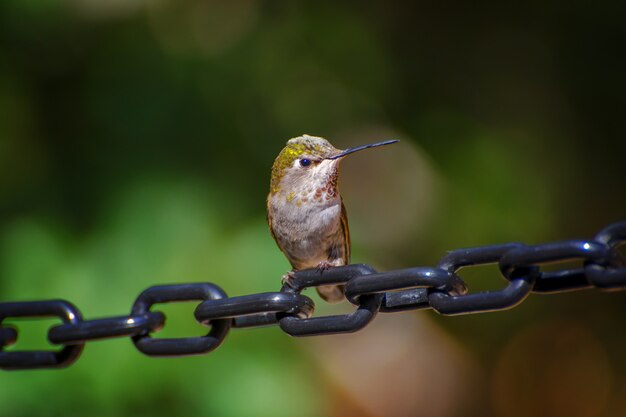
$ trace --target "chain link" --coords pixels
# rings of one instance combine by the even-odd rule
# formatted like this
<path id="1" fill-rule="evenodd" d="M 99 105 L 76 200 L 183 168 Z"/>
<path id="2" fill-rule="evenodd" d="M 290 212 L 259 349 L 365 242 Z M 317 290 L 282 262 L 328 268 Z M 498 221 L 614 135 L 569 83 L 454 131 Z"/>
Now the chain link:
<path id="1" fill-rule="evenodd" d="M 572 240 L 531 246 L 515 243 L 455 250 L 447 254 L 436 267 L 418 267 L 380 273 L 368 265 L 357 264 L 320 271 L 313 269 L 295 272 L 293 279 L 278 292 L 269 292 L 228 298 L 222 289 L 211 283 L 199 283 L 153 286 L 142 292 L 132 307 L 130 315 L 83 321 L 80 311 L 68 301 L 56 300 L 0 303 L 0 368 L 7 370 L 67 367 L 76 360 L 87 342 L 106 338 L 131 337 L 138 350 L 149 356 L 177 356 L 206 353 L 218 347 L 231 329 L 275 325 L 293 337 L 354 332 L 363 328 L 380 312 L 387 313 L 411 310 L 432 309 L 441 314 L 453 315 L 505 310 L 520 304 L 530 293 L 557 293 L 581 289 L 622 290 L 626 288 L 626 269 L 624 259 L 616 248 L 626 241 L 626 221 L 608 226 L 598 233 L 593 240 Z M 165 324 L 166 318 L 163 313 L 151 310 L 155 303 L 199 301 L 194 313 L 196 321 L 209 328 L 205 336 L 182 338 L 152 338 Z M 7 351 L 6 347 L 16 343 L 20 334 L 17 329 L 2 323 L 10 317 L 58 317 L 63 323 L 50 328 L 47 336 L 51 344 L 59 345 L 59 350 L 21 351 Z M 330 284 L 345 284 L 345 296 L 356 308 L 351 314 L 312 317 L 315 305 L 311 299 L 300 293 L 305 289 Z M 502 275 L 508 283 L 503 289 L 472 293 L 458 274 L 460 268 L 497 263 Z M 582 267 L 568 268 L 555 271 L 541 271 L 542 264 L 572 260 L 582 260 Z"/>

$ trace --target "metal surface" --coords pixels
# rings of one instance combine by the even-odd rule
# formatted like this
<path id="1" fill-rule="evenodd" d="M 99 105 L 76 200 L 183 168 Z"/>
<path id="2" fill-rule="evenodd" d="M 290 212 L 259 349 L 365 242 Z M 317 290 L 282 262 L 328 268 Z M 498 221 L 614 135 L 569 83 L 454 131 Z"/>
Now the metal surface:
<path id="1" fill-rule="evenodd" d="M 232 322 L 227 319 L 219 319 L 202 325 L 210 325 L 211 329 L 205 336 L 181 338 L 152 338 L 148 331 L 135 335 L 132 339 L 136 347 L 142 352 L 148 355 L 157 356 L 185 355 L 206 353 L 218 347 L 224 339 L 230 328 Z M 224 291 L 216 285 L 209 283 L 196 283 L 194 284 L 183 284 L 154 286 L 147 289 L 140 294 L 133 306 L 131 312 L 132 316 L 148 314 L 152 304 L 183 301 L 194 301 L 219 300 L 226 297 Z"/>
<path id="2" fill-rule="evenodd" d="M 3 343 L 0 355 L 0 368 L 7 369 L 59 368 L 69 366 L 77 359 L 82 351 L 84 344 L 70 345 L 65 345 L 58 351 L 39 350 L 35 351 L 17 351 L 5 352 Z M 76 324 L 82 320 L 81 314 L 75 306 L 65 300 L 49 300 L 45 301 L 15 302 L 0 303 L 0 329 L 5 319 L 11 317 L 58 317 L 66 324 Z M 11 344 L 18 340 L 19 333 L 16 332 L 12 337 L 8 337 L 4 342 Z"/>
<path id="3" fill-rule="evenodd" d="M 50 329 L 48 337 L 50 342 L 54 344 L 77 344 L 89 341 L 124 336 L 132 336 L 160 330 L 163 326 L 165 321 L 165 315 L 159 312 L 153 312 L 140 315 L 124 316 L 78 322 L 71 324 L 65 324 L 53 327 Z"/>
<path id="4" fill-rule="evenodd" d="M 161 285 L 147 288 L 136 300 L 129 315 L 85 321 L 76 307 L 64 300 L 13 302 L 0 303 L 0 368 L 9 370 L 65 367 L 76 361 L 87 341 L 118 337 L 131 337 L 136 347 L 147 356 L 175 356 L 206 353 L 218 347 L 230 329 L 276 325 L 291 336 L 307 336 L 354 332 L 366 326 L 379 312 L 387 313 L 411 310 L 432 309 L 441 314 L 452 315 L 504 310 L 518 305 L 531 293 L 557 293 L 585 289 L 626 290 L 626 266 L 618 248 L 626 239 L 626 221 L 604 228 L 591 240 L 573 240 L 536 245 L 514 243 L 456 250 L 449 253 L 434 267 L 417 267 L 380 273 L 368 265 L 357 264 L 323 270 L 314 269 L 295 272 L 293 279 L 279 291 L 233 297 L 227 297 L 222 289 L 211 283 Z M 165 314 L 150 310 L 155 303 L 197 301 L 193 319 L 210 328 L 205 336 L 184 338 L 152 338 L 165 324 Z M 6 319 L 46 317 L 59 317 L 63 323 L 50 328 L 47 335 L 50 342 L 59 346 L 58 350 L 25 351 L 5 349 L 19 341 L 19 326 L 4 323 Z M 351 314 L 313 317 L 314 302 L 300 293 L 305 289 L 330 284 L 345 284 L 345 297 L 357 307 Z M 497 263 L 503 277 L 501 289 L 473 293 L 458 275 L 460 268 Z M 583 265 L 552 271 L 542 271 L 543 264 L 577 260 Z"/>

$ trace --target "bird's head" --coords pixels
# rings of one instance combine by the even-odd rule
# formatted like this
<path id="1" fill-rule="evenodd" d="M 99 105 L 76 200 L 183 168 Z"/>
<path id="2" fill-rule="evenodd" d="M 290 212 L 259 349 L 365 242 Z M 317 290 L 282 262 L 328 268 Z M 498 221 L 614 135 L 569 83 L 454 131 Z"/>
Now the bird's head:
<path id="1" fill-rule="evenodd" d="M 373 147 L 385 145 L 397 142 L 396 140 L 382 142 L 354 147 L 344 150 L 337 149 L 326 139 L 305 134 L 289 140 L 276 158 L 272 168 L 272 172 L 270 193 L 275 194 L 282 190 L 292 191 L 307 184 L 313 184 L 325 181 L 336 180 L 340 161 L 346 156 L 354 152 Z"/>

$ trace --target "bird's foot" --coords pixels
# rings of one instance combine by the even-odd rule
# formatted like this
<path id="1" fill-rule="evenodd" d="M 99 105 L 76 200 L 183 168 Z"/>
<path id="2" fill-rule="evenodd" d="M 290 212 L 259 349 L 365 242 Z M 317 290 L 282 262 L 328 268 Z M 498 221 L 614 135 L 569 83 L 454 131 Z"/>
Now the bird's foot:
<path id="1" fill-rule="evenodd" d="M 284 286 L 289 286 L 290 288 L 294 288 L 293 281 L 295 279 L 295 275 L 294 271 L 290 271 L 281 276 L 281 284 Z"/>
<path id="2" fill-rule="evenodd" d="M 317 265 L 316 270 L 321 273 L 322 272 L 331 268 L 335 266 L 333 263 L 326 261 L 322 261 Z"/>

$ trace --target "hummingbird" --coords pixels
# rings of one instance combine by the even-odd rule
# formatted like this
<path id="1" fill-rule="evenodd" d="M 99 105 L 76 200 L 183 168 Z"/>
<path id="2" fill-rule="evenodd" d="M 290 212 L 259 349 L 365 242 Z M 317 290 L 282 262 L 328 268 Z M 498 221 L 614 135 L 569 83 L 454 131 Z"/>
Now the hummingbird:
<path id="1" fill-rule="evenodd" d="M 322 271 L 329 268 L 346 265 L 350 263 L 350 238 L 347 214 L 338 186 L 339 165 L 345 156 L 366 149 L 391 144 L 399 141 L 393 140 L 352 147 L 345 150 L 337 149 L 326 139 L 305 134 L 288 141 L 273 163 L 271 174 L 270 191 L 267 198 L 267 218 L 270 231 L 278 246 L 292 266 L 292 270 L 283 276 L 283 282 L 288 284 L 297 270 L 316 268 Z M 316 288 L 322 299 L 332 303 L 341 301 L 344 297 L 342 285 L 325 285 Z"/>

